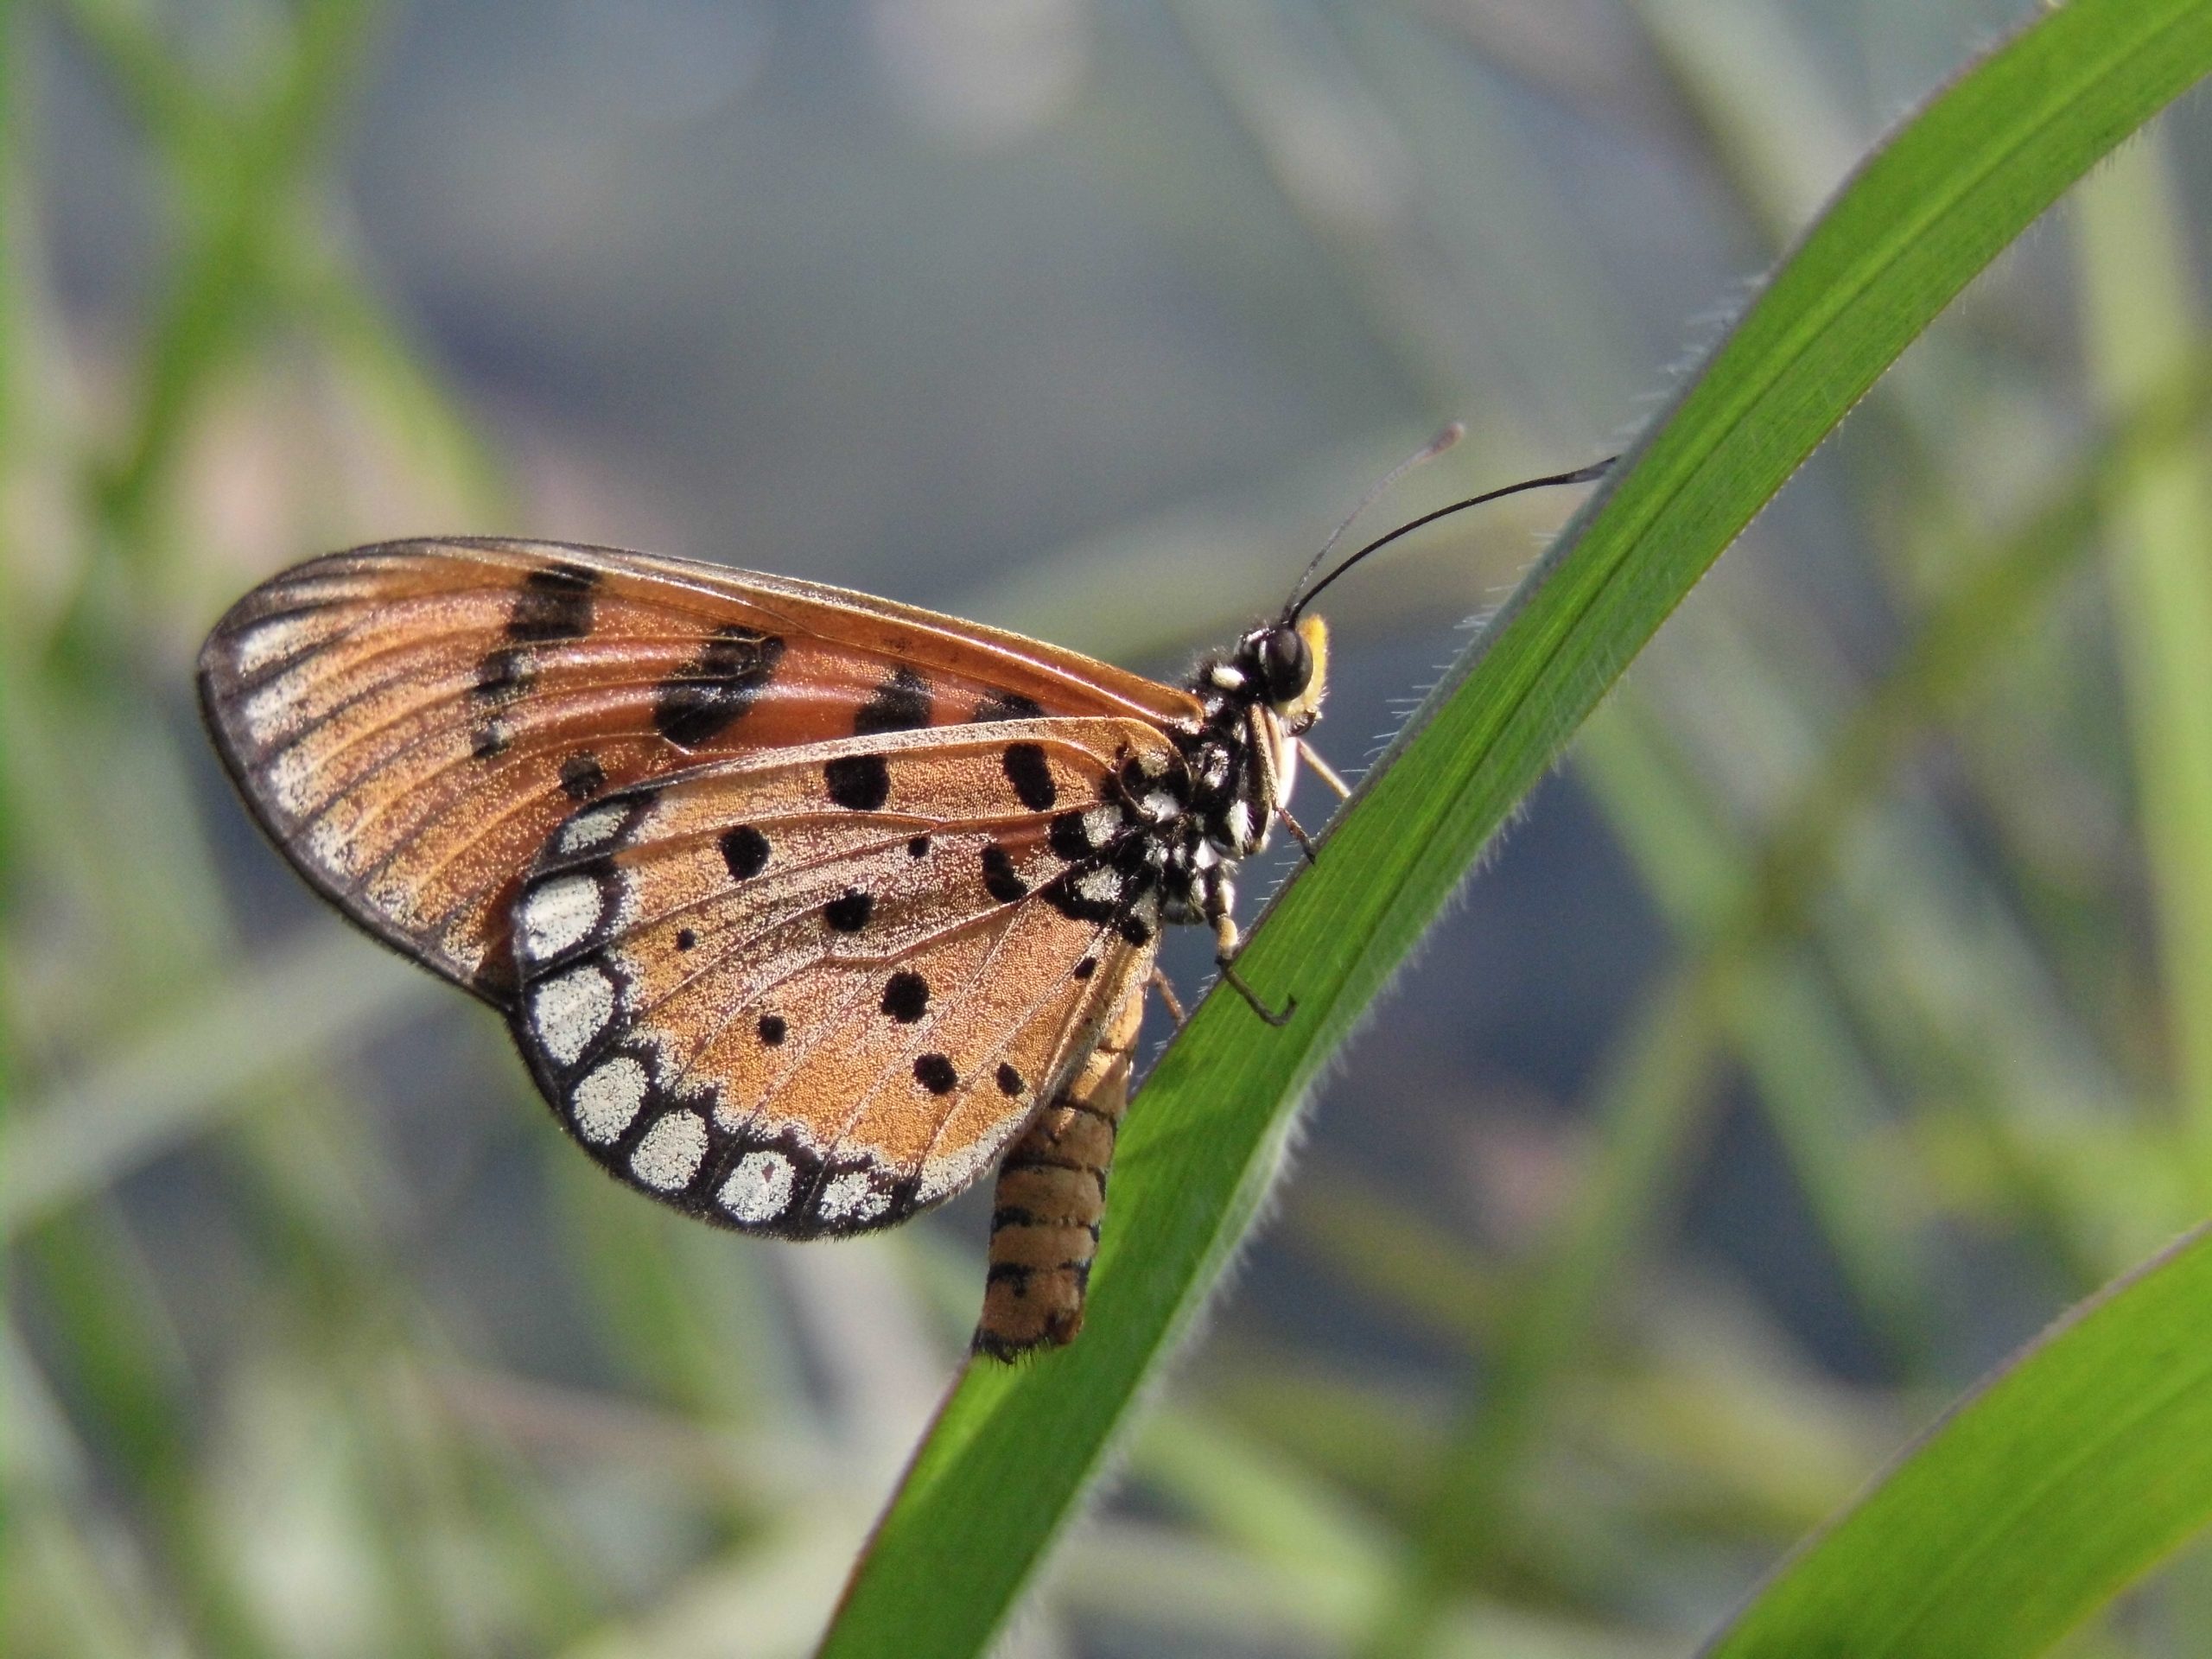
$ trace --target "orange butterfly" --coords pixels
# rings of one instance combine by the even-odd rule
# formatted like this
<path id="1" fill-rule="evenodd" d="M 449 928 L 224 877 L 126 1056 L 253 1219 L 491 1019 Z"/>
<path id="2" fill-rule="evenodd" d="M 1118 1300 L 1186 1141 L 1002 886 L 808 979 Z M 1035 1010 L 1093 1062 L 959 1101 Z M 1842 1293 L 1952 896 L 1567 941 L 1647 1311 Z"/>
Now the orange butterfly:
<path id="1" fill-rule="evenodd" d="M 305 877 L 367 931 L 498 1007 L 563 1126 L 616 1177 L 684 1212 L 741 1230 L 802 1239 L 890 1226 L 965 1189 L 1002 1153 L 979 1351 L 1006 1358 L 1077 1332 L 1136 1032 L 1163 923 L 1205 922 L 1234 982 L 1233 865 L 1267 842 L 1325 688 L 1325 629 L 1303 606 L 1363 550 L 1174 688 L 1007 632 L 815 583 L 634 553 L 526 541 L 466 538 L 378 544 L 304 563 L 250 592 L 215 627 L 200 657 L 200 696 L 214 742 L 253 813 Z"/>

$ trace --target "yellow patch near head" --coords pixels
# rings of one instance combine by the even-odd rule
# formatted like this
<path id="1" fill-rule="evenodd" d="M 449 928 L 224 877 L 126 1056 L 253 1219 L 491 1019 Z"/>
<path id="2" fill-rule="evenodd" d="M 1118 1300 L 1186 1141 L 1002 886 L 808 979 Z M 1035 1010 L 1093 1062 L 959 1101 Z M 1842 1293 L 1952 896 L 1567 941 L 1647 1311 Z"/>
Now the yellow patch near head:
<path id="1" fill-rule="evenodd" d="M 1325 692 L 1328 650 L 1326 625 L 1319 615 L 1309 614 L 1300 619 L 1295 628 L 1306 649 L 1312 665 L 1312 674 L 1305 689 L 1297 698 L 1276 709 L 1278 715 L 1293 733 L 1303 733 L 1318 717 L 1320 704 Z"/>

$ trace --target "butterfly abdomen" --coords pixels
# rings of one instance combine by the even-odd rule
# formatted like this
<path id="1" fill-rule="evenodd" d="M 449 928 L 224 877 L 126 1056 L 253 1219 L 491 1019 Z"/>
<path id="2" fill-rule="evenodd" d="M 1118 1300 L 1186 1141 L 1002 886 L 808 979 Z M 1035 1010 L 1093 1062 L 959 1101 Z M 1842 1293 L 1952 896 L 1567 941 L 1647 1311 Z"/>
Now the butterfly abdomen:
<path id="1" fill-rule="evenodd" d="M 1102 1033 L 1098 1045 L 1005 1156 L 995 1194 L 985 1301 L 972 1346 L 978 1351 L 1003 1361 L 1072 1341 L 1081 1329 L 1090 1267 L 1097 1249 L 1108 1176 L 1122 1118 L 1127 1108 L 1133 1051 L 1142 1020 L 1144 982 L 1139 979 Z"/>

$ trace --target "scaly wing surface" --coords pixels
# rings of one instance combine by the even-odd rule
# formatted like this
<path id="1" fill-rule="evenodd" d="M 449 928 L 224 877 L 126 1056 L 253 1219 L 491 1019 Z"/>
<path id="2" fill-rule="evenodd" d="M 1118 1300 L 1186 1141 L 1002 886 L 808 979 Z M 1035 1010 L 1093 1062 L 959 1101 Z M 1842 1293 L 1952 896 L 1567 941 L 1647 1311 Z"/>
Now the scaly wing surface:
<path id="1" fill-rule="evenodd" d="M 835 741 L 708 766 L 616 790 L 572 815 L 552 837 L 517 898 L 512 916 L 521 987 L 510 1019 L 518 1044 L 559 1119 L 601 1165 L 628 1183 L 689 1213 L 743 1230 L 802 1238 L 890 1225 L 969 1185 L 1071 1075 L 1154 961 L 1160 917 L 1156 844 L 1124 782 L 1181 766 L 1173 742 L 1143 720 L 1095 717 L 1023 720 Z"/>

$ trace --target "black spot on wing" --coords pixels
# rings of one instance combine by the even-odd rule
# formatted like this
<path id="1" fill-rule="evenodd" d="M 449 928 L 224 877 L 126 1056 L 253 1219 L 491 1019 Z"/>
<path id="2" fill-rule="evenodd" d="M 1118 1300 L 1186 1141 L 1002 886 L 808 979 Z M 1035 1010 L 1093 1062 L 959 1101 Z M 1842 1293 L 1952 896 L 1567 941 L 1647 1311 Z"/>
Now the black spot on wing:
<path id="1" fill-rule="evenodd" d="M 949 1057 L 941 1053 L 931 1052 L 918 1056 L 913 1063 L 913 1072 L 918 1083 L 931 1093 L 941 1096 L 952 1092 L 958 1084 L 957 1073 Z"/>
<path id="2" fill-rule="evenodd" d="M 1033 811 L 1047 811 L 1057 803 L 1058 792 L 1043 747 L 1034 743 L 1007 744 L 1001 756 L 1003 769 L 1023 806 Z"/>
<path id="3" fill-rule="evenodd" d="M 920 728 L 931 724 L 931 698 L 927 681 L 912 667 L 901 665 L 894 670 L 855 713 L 854 734 L 862 736 Z"/>
<path id="4" fill-rule="evenodd" d="M 972 717 L 973 722 L 982 723 L 1041 718 L 1045 713 L 1040 704 L 1027 696 L 1009 692 L 997 692 L 985 698 L 978 705 Z"/>
<path id="5" fill-rule="evenodd" d="M 785 1038 L 788 1028 L 785 1020 L 778 1014 L 762 1014 L 757 1021 L 756 1029 L 761 1042 L 769 1046 L 781 1046 Z"/>
<path id="6" fill-rule="evenodd" d="M 1073 976 L 1079 981 L 1086 981 L 1094 975 L 1099 964 L 1096 957 L 1086 957 L 1078 961 L 1073 970 Z"/>
<path id="7" fill-rule="evenodd" d="M 928 1007 L 930 988 L 926 979 L 919 974 L 908 970 L 901 970 L 892 975 L 886 982 L 880 1005 L 883 1013 L 899 1023 L 912 1024 L 922 1019 Z"/>
<path id="8" fill-rule="evenodd" d="M 570 799 L 579 803 L 587 801 L 605 787 L 607 779 L 604 768 L 590 751 L 579 751 L 563 760 L 559 772 L 561 785 Z"/>
<path id="9" fill-rule="evenodd" d="M 1009 1097 L 1018 1097 L 1027 1085 L 1020 1072 L 1010 1064 L 1002 1062 L 997 1068 L 995 1079 L 1001 1092 Z"/>
<path id="10" fill-rule="evenodd" d="M 785 648 L 782 638 L 739 625 L 723 626 L 658 688 L 653 724 L 666 740 L 680 747 L 692 748 L 715 737 L 742 716 L 772 677 Z"/>
<path id="11" fill-rule="evenodd" d="M 1072 921 L 1096 924 L 1115 920 L 1119 914 L 1118 893 L 1111 899 L 1095 899 L 1084 895 L 1076 883 L 1085 872 L 1079 868 L 1066 872 L 1040 889 L 1041 894 L 1060 914 Z"/>
<path id="12" fill-rule="evenodd" d="M 1014 903 L 1027 896 L 1029 890 L 1027 884 L 1016 874 L 1011 856 L 1005 847 L 994 841 L 984 847 L 981 857 L 985 888 L 991 897 L 1001 903 Z"/>
<path id="13" fill-rule="evenodd" d="M 757 829 L 748 825 L 735 828 L 725 832 L 720 839 L 720 846 L 726 862 L 733 876 L 739 880 L 748 880 L 765 868 L 771 856 L 772 848 L 766 837 Z"/>
<path id="14" fill-rule="evenodd" d="M 680 951 L 688 951 L 696 947 L 698 938 L 696 931 L 690 927 L 680 927 L 675 936 L 675 946 Z"/>
<path id="15" fill-rule="evenodd" d="M 471 755 L 478 760 L 489 760 L 504 753 L 512 743 L 512 732 L 504 721 L 495 719 L 486 721 L 473 731 L 471 736 Z"/>
<path id="16" fill-rule="evenodd" d="M 824 764 L 825 785 L 832 802 L 852 810 L 874 811 L 882 807 L 889 794 L 888 766 L 880 754 L 861 754 L 841 757 Z"/>
<path id="17" fill-rule="evenodd" d="M 927 833 L 912 836 L 907 842 L 906 849 L 909 857 L 918 860 L 926 856 L 931 849 L 931 838 Z"/>
<path id="18" fill-rule="evenodd" d="M 574 641 L 587 638 L 594 626 L 594 590 L 601 580 L 596 571 L 563 563 L 531 571 L 518 593 L 505 632 L 511 640 L 534 642 Z"/>
<path id="19" fill-rule="evenodd" d="M 824 906 L 823 914 L 830 928 L 842 933 L 857 933 L 866 927 L 873 913 L 874 899 L 872 895 L 859 888 L 848 888 L 842 896 Z"/>
<path id="20" fill-rule="evenodd" d="M 539 671 L 535 652 L 524 646 L 503 646 L 486 653 L 479 662 L 470 690 L 474 699 L 503 706 L 526 695 L 537 684 Z"/>
<path id="21" fill-rule="evenodd" d="M 1048 842 L 1053 854 L 1064 861 L 1072 863 L 1085 858 L 1095 850 L 1084 822 L 1084 814 L 1074 811 L 1058 814 L 1051 821 L 1048 831 Z"/>

